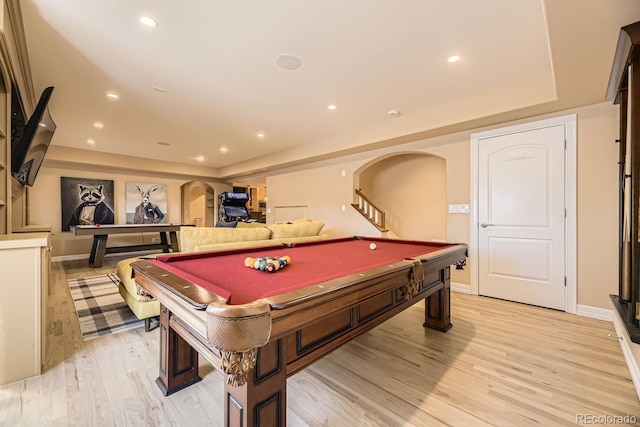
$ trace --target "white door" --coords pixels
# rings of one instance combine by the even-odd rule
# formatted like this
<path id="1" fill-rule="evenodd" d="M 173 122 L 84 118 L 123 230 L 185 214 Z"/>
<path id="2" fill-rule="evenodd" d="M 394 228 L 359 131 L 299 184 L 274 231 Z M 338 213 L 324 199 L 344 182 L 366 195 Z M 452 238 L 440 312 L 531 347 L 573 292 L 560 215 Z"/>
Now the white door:
<path id="1" fill-rule="evenodd" d="M 565 124 L 551 126 L 485 138 L 478 140 L 478 294 L 551 308 L 565 310 L 565 154 Z"/>

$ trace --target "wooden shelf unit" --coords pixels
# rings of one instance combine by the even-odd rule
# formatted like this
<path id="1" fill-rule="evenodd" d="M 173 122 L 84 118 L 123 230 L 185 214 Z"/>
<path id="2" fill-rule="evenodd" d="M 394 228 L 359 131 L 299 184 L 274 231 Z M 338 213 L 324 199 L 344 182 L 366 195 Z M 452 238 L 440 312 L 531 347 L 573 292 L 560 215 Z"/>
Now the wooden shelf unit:
<path id="1" fill-rule="evenodd" d="M 611 295 L 613 305 L 620 316 L 632 341 L 640 344 L 640 231 L 639 227 L 640 201 L 640 141 L 640 21 L 621 28 L 607 91 L 607 98 L 620 106 L 619 164 L 619 286 L 618 295 Z"/>

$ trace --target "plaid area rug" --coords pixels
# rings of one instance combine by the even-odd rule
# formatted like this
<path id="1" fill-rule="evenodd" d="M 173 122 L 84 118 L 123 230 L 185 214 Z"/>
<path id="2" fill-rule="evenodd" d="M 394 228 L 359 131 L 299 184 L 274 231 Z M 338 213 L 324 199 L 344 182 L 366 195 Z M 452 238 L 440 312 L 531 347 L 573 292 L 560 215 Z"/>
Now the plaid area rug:
<path id="1" fill-rule="evenodd" d="M 118 290 L 119 279 L 116 274 L 110 274 L 67 280 L 81 329 L 83 341 L 87 341 L 104 336 L 144 326 L 144 321 L 137 318 L 124 301 Z"/>

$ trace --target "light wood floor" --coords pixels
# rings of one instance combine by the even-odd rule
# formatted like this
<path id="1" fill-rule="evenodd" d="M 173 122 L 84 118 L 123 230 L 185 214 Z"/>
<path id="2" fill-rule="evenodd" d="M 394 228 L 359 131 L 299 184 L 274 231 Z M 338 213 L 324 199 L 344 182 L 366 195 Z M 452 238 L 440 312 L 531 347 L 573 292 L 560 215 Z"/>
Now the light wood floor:
<path id="1" fill-rule="evenodd" d="M 294 426 L 553 426 L 578 424 L 577 414 L 635 416 L 640 421 L 640 404 L 634 390 L 618 343 L 611 323 L 529 306 L 487 298 L 454 293 L 452 297 L 452 319 L 454 326 L 447 334 L 422 328 L 423 306 L 419 304 L 351 342 L 288 380 L 288 424 Z M 154 382 L 157 376 L 159 347 L 157 330 L 147 333 L 139 329 L 83 343 L 66 283 L 68 278 L 88 276 L 115 271 L 116 258 L 108 258 L 101 269 L 88 269 L 86 261 L 53 263 L 48 318 L 46 372 L 41 376 L 0 387 L 0 426 L 187 426 L 222 425 L 223 378 L 217 370 L 202 360 L 201 369 L 203 381 L 169 397 L 164 397 Z"/>

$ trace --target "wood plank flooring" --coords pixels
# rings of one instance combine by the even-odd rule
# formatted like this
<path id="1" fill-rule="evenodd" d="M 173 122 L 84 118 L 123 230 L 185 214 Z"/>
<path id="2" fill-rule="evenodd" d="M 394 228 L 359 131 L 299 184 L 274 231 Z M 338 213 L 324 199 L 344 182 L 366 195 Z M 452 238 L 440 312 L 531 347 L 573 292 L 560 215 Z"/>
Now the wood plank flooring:
<path id="1" fill-rule="evenodd" d="M 423 306 L 419 304 L 354 340 L 288 380 L 288 426 L 559 426 L 579 424 L 578 414 L 620 416 L 633 415 L 640 422 L 640 403 L 632 385 L 627 368 L 611 323 L 505 301 L 454 293 L 452 297 L 452 329 L 446 334 L 423 328 Z M 222 426 L 223 376 L 205 361 L 201 361 L 202 382 L 165 398 L 154 383 L 158 370 L 158 330 L 146 334 L 142 328 L 83 343 L 67 285 L 67 279 L 113 272 L 118 258 L 107 258 L 101 269 L 88 268 L 86 261 L 54 263 L 52 267 L 48 313 L 46 372 L 41 376 L 0 387 L 0 426 Z"/>

